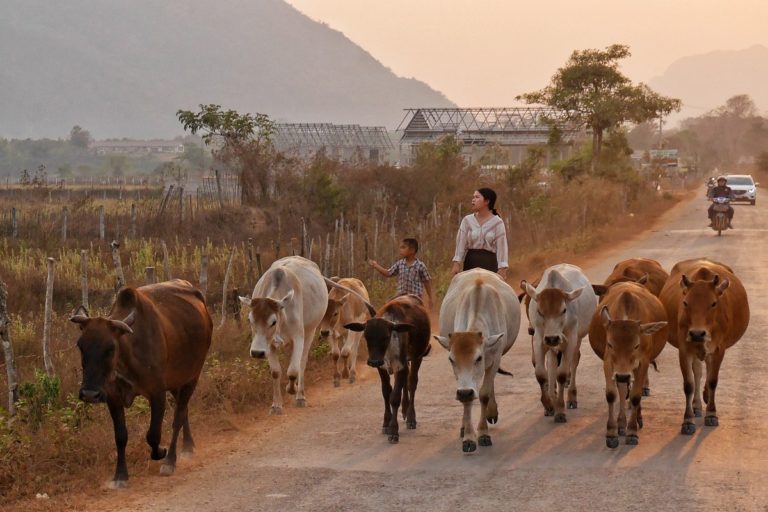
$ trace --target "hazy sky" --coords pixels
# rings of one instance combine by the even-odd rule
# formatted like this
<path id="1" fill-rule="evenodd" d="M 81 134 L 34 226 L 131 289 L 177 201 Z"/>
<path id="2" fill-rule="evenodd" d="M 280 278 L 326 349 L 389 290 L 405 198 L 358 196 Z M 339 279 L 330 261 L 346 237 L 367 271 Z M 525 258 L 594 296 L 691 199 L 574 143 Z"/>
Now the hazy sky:
<path id="1" fill-rule="evenodd" d="M 342 32 L 399 75 L 424 80 L 461 106 L 504 106 L 513 104 L 517 94 L 542 87 L 574 49 L 601 48 L 614 43 L 630 44 L 633 55 L 622 68 L 633 80 L 646 82 L 661 74 L 676 58 L 718 50 L 742 49 L 757 44 L 768 45 L 768 0 L 541 0 L 531 1 L 501 0 L 286 0 L 305 14 Z"/>

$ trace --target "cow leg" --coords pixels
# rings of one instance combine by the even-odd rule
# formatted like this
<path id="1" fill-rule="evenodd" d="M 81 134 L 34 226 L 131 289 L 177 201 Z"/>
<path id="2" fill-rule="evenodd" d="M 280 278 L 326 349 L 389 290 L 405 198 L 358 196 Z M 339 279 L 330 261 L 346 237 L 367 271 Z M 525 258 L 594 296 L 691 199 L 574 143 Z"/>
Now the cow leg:
<path id="1" fill-rule="evenodd" d="M 341 374 L 338 369 L 340 356 L 339 341 L 335 331 L 332 331 L 330 335 L 331 352 L 333 363 L 333 367 L 334 371 L 333 376 L 333 383 L 335 387 L 339 387 L 340 385 Z"/>
<path id="2" fill-rule="evenodd" d="M 569 370 L 570 372 L 568 387 L 567 409 L 576 409 L 578 404 L 577 398 L 576 372 L 580 359 L 580 349 L 581 341 L 580 339 L 576 346 L 575 352 L 573 353 Z"/>
<path id="3" fill-rule="evenodd" d="M 495 395 L 495 375 L 499 367 L 495 364 L 491 372 L 493 377 L 490 382 L 490 397 L 485 417 L 490 424 L 496 424 L 498 421 L 498 406 Z M 488 377 L 487 370 L 485 376 Z"/>
<path id="4" fill-rule="evenodd" d="M 349 383 L 354 383 L 356 379 L 356 369 L 359 347 L 363 332 L 348 331 L 347 340 L 349 348 L 349 356 L 347 361 L 347 365 L 349 369 Z"/>
<path id="5" fill-rule="evenodd" d="M 305 372 L 309 354 L 311 347 L 311 342 L 314 338 L 314 329 L 309 329 L 305 331 L 305 336 L 304 340 L 310 340 L 303 344 L 302 348 L 298 378 L 298 388 L 296 396 L 296 407 L 306 407 L 305 388 Z"/>
<path id="6" fill-rule="evenodd" d="M 305 341 L 312 339 L 302 336 L 295 336 L 292 341 L 293 345 L 290 358 L 289 365 L 287 370 L 288 382 L 286 386 L 286 392 L 289 394 L 297 394 L 297 382 L 300 378 L 301 366 L 305 345 L 310 345 Z"/>
<path id="7" fill-rule="evenodd" d="M 485 371 L 483 382 L 479 391 L 480 407 L 480 415 L 477 429 L 479 434 L 478 443 L 481 446 L 492 446 L 492 441 L 488 431 L 488 418 L 490 414 L 489 408 L 493 394 L 494 379 L 497 369 L 496 365 L 492 365 L 491 369 Z M 495 411 L 496 416 L 499 414 Z"/>
<path id="8" fill-rule="evenodd" d="M 604 366 L 605 386 L 605 393 L 608 410 L 608 418 L 606 428 L 606 444 L 608 448 L 617 448 L 619 443 L 618 438 L 618 427 L 616 417 L 616 404 L 619 394 L 618 388 L 612 374 L 613 372 L 612 368 Z"/>
<path id="9" fill-rule="evenodd" d="M 554 408 L 551 400 L 551 396 L 548 379 L 548 369 L 544 359 L 548 356 L 547 355 L 541 343 L 534 343 L 534 366 L 536 379 L 540 386 L 541 394 L 541 402 L 545 410 L 545 416 L 550 416 L 554 414 Z"/>
<path id="10" fill-rule="evenodd" d="M 691 363 L 693 371 L 694 379 L 693 409 L 694 417 L 701 417 L 703 408 L 702 399 L 702 376 L 703 372 L 702 363 L 697 357 L 693 356 L 691 359 Z"/>
<path id="11" fill-rule="evenodd" d="M 682 345 L 679 349 L 679 359 L 681 371 L 683 376 L 684 392 L 686 400 L 686 404 L 683 423 L 681 429 L 681 433 L 685 435 L 691 435 L 695 432 L 696 428 L 693 420 L 694 416 L 693 406 L 694 386 L 694 373 L 692 363 L 692 357 L 686 353 Z"/>
<path id="12" fill-rule="evenodd" d="M 408 374 L 407 389 L 407 394 L 409 398 L 408 408 L 407 406 L 406 424 L 408 429 L 416 429 L 417 423 L 415 409 L 415 395 L 418 384 L 418 375 L 422 359 L 418 358 L 411 362 L 410 369 Z"/>
<path id="13" fill-rule="evenodd" d="M 151 412 L 150 423 L 146 436 L 146 441 L 151 449 L 151 460 L 161 460 L 166 456 L 167 450 L 159 447 L 162 433 L 162 425 L 166 403 L 165 390 L 154 394 L 150 398 L 150 408 Z"/>
<path id="14" fill-rule="evenodd" d="M 127 486 L 128 474 L 125 452 L 128 439 L 128 433 L 125 421 L 125 412 L 123 406 L 108 399 L 107 403 L 109 411 L 113 421 L 114 435 L 117 453 L 117 457 L 115 473 L 111 485 L 112 488 L 122 488 Z"/>
<path id="15" fill-rule="evenodd" d="M 715 394 L 718 383 L 719 372 L 724 355 L 724 351 L 718 350 L 707 358 L 707 376 L 706 380 L 707 398 L 707 406 L 705 420 L 705 425 L 710 427 L 719 425 L 716 409 L 715 398 Z"/>
<path id="16" fill-rule="evenodd" d="M 626 401 L 628 390 L 628 385 L 625 383 L 617 383 L 618 395 L 618 434 L 622 436 L 626 435 L 627 420 L 626 415 L 626 410 L 627 408 Z"/>
<path id="17" fill-rule="evenodd" d="M 391 415 L 389 427 L 389 442 L 394 444 L 399 442 L 399 433 L 398 410 L 401 404 L 402 395 L 402 391 L 408 377 L 408 368 L 407 363 L 403 368 L 395 373 L 394 385 L 391 393 L 390 394 L 390 406 L 392 414 Z"/>
<path id="18" fill-rule="evenodd" d="M 273 385 L 273 399 L 270 414 L 273 415 L 281 415 L 283 412 L 283 407 L 282 392 L 280 384 L 281 376 L 281 366 L 277 352 L 277 350 L 270 345 L 268 351 L 268 359 Z"/>
<path id="19" fill-rule="evenodd" d="M 473 401 L 462 402 L 463 408 L 463 413 L 461 433 L 462 437 L 462 451 L 465 453 L 470 453 L 476 451 L 477 447 L 477 435 L 472 422 L 472 411 Z"/>
<path id="20" fill-rule="evenodd" d="M 384 404 L 384 415 L 382 427 L 382 434 L 389 434 L 389 424 L 390 426 L 392 412 L 390 406 L 390 398 L 392 391 L 389 374 L 384 370 L 378 367 L 378 372 L 380 377 L 382 393 Z"/>
<path id="21" fill-rule="evenodd" d="M 648 363 L 642 362 L 639 368 L 634 371 L 634 380 L 631 387 L 629 396 L 631 411 L 629 421 L 627 426 L 626 439 L 625 441 L 627 445 L 635 445 L 639 443 L 638 432 L 640 421 L 640 412 L 641 400 L 643 393 L 644 384 L 646 380 L 648 369 Z"/>
<path id="22" fill-rule="evenodd" d="M 195 381 L 181 387 L 178 391 L 172 393 L 176 402 L 172 427 L 172 435 L 170 444 L 165 458 L 160 470 L 161 476 L 170 476 L 175 471 L 177 455 L 177 442 L 179 434 L 182 428 L 188 421 L 188 404 L 194 390 L 197 382 Z M 185 436 L 185 449 L 187 444 L 187 440 Z"/>
<path id="23" fill-rule="evenodd" d="M 555 412 L 554 421 L 557 423 L 564 423 L 567 421 L 565 411 L 565 390 L 568 384 L 572 354 L 570 349 L 566 346 L 566 350 L 563 352 L 561 364 L 558 366 L 553 364 L 553 373 L 556 373 L 557 391 L 557 395 L 555 399 Z"/>

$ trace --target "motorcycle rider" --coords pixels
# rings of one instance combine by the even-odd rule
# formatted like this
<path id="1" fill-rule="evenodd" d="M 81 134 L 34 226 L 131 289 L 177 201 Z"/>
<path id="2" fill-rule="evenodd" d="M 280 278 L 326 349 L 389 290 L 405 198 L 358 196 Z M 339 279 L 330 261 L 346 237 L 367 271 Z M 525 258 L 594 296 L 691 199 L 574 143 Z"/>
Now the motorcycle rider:
<path id="1" fill-rule="evenodd" d="M 717 185 L 710 189 L 708 196 L 710 200 L 715 198 L 722 197 L 728 198 L 729 200 L 733 200 L 734 196 L 732 189 L 727 186 L 727 177 L 720 175 L 717 179 Z M 734 210 L 732 206 L 728 205 L 728 210 L 727 214 L 729 223 L 728 227 L 733 229 L 732 220 L 734 214 Z M 711 228 L 713 225 L 714 209 L 715 204 L 713 201 L 708 210 L 708 214 Z"/>

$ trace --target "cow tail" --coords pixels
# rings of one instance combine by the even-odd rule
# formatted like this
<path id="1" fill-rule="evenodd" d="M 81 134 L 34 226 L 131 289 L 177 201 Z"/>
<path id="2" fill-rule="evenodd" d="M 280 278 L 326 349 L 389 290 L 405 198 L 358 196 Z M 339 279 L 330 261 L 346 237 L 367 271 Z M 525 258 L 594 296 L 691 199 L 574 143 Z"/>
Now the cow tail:
<path id="1" fill-rule="evenodd" d="M 650 364 L 651 364 L 656 372 L 660 373 L 656 360 L 652 360 Z"/>
<path id="2" fill-rule="evenodd" d="M 512 377 L 513 375 L 513 373 L 509 371 L 502 369 L 504 368 L 499 367 L 497 371 L 499 374 L 508 376 Z"/>
<path id="3" fill-rule="evenodd" d="M 425 357 L 427 357 L 431 352 L 432 347 L 431 343 L 428 343 L 424 353 L 423 352 L 422 358 Z"/>

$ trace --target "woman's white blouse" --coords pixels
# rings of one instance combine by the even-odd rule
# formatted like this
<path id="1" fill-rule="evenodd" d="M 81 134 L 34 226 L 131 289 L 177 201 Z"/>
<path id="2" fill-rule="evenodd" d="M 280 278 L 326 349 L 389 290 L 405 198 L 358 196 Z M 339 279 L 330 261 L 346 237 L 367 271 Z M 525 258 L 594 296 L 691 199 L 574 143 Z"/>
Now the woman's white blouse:
<path id="1" fill-rule="evenodd" d="M 457 234 L 455 255 L 453 259 L 454 262 L 462 262 L 468 249 L 483 249 L 496 253 L 499 268 L 508 268 L 508 245 L 505 226 L 501 218 L 495 215 L 481 225 L 474 214 L 469 214 L 463 218 Z"/>

